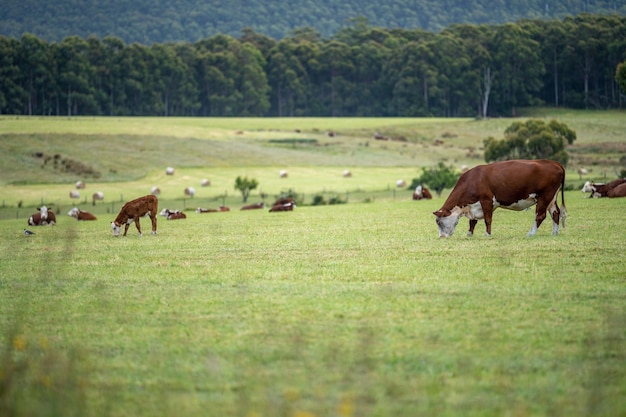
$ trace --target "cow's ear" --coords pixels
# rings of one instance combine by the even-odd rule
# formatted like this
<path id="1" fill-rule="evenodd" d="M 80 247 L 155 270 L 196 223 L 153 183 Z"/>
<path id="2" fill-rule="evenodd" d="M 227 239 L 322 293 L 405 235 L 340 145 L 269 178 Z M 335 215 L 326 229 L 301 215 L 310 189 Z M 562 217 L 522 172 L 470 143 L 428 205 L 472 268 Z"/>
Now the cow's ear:
<path id="1" fill-rule="evenodd" d="M 432 213 L 435 215 L 439 217 L 445 217 L 450 215 L 452 213 L 447 210 L 443 210 L 441 209 L 434 212 Z"/>

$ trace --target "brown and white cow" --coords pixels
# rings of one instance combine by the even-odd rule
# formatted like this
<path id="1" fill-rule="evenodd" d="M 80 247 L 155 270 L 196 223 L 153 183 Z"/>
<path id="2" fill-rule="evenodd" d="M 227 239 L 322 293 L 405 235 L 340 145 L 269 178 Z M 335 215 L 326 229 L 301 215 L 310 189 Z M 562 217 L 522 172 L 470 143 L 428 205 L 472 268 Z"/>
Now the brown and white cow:
<path id="1" fill-rule="evenodd" d="M 594 198 L 607 197 L 612 190 L 622 184 L 626 183 L 626 179 L 620 178 L 605 184 L 586 181 L 581 191 L 591 193 L 589 198 Z"/>
<path id="2" fill-rule="evenodd" d="M 423 185 L 418 185 L 415 190 L 412 197 L 413 200 L 432 199 L 432 195 L 430 191 L 425 187 L 421 186 Z"/>
<path id="3" fill-rule="evenodd" d="M 223 212 L 230 211 L 230 209 L 229 207 L 220 205 L 218 208 L 219 209 L 215 209 L 203 208 L 199 207 L 196 209 L 196 213 L 204 213 Z"/>
<path id="4" fill-rule="evenodd" d="M 448 237 L 452 235 L 461 216 L 468 217 L 470 225 L 468 235 L 473 235 L 474 228 L 479 219 L 484 219 L 486 227 L 486 235 L 491 236 L 492 213 L 498 207 L 519 211 L 537 204 L 534 224 L 527 235 L 534 236 L 549 211 L 553 222 L 553 235 L 558 234 L 560 220 L 565 228 L 566 211 L 564 197 L 565 170 L 560 163 L 548 160 L 512 160 L 476 166 L 461 175 L 456 185 L 441 208 L 433 213 L 436 217 L 440 237 Z M 561 190 L 562 210 L 557 203 L 558 191 Z"/>
<path id="5" fill-rule="evenodd" d="M 293 211 L 293 210 L 296 206 L 295 202 L 291 201 L 289 202 L 281 203 L 273 205 L 270 209 L 269 212 L 271 212 Z"/>
<path id="6" fill-rule="evenodd" d="M 265 206 L 263 202 L 259 202 L 259 203 L 250 204 L 248 205 L 242 206 L 240 210 L 250 210 L 263 209 Z"/>
<path id="7" fill-rule="evenodd" d="M 178 210 L 173 211 L 167 210 L 169 209 L 164 209 L 161 213 L 161 215 L 164 215 L 168 221 L 169 220 L 186 219 L 186 214 Z"/>
<path id="8" fill-rule="evenodd" d="M 68 216 L 76 218 L 79 221 L 90 221 L 97 220 L 96 216 L 91 213 L 81 210 L 76 207 L 74 207 L 68 212 Z"/>
<path id="9" fill-rule="evenodd" d="M 622 183 L 609 191 L 607 195 L 610 198 L 626 197 L 626 183 Z"/>
<path id="10" fill-rule="evenodd" d="M 147 195 L 125 203 L 118 214 L 116 218 L 111 224 L 113 235 L 117 237 L 119 235 L 122 225 L 125 225 L 124 236 L 126 236 L 130 224 L 134 222 L 138 231 L 140 236 L 142 235 L 139 220 L 141 216 L 149 215 L 152 222 L 152 235 L 156 234 L 157 230 L 158 201 L 157 197 L 151 195 Z"/>
<path id="11" fill-rule="evenodd" d="M 53 211 L 45 206 L 37 208 L 38 212 L 30 216 L 28 220 L 28 225 L 33 226 L 56 225 L 56 217 Z"/>
<path id="12" fill-rule="evenodd" d="M 78 191 L 70 191 L 69 193 L 69 197 L 72 199 L 79 199 L 80 197 L 80 192 Z"/>

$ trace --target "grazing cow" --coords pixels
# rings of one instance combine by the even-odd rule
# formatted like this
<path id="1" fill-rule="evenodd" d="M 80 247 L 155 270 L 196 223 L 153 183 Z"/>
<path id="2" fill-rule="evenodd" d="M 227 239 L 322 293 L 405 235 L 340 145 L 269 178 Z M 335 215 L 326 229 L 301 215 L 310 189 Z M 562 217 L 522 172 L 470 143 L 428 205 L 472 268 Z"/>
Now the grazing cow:
<path id="1" fill-rule="evenodd" d="M 69 193 L 69 197 L 72 199 L 79 199 L 80 197 L 80 192 L 76 191 L 70 191 Z"/>
<path id="2" fill-rule="evenodd" d="M 601 183 L 596 183 L 587 181 L 584 185 L 581 191 L 591 193 L 590 198 L 594 198 L 607 197 L 609 194 L 609 192 L 621 184 L 626 183 L 626 179 L 621 178 L 609 182 L 605 184 Z"/>
<path id="3" fill-rule="evenodd" d="M 92 205 L 96 206 L 96 202 L 97 200 L 101 201 L 104 199 L 104 195 L 103 192 L 97 192 L 92 195 Z"/>
<path id="4" fill-rule="evenodd" d="M 348 170 L 344 170 L 343 175 L 343 177 L 348 178 L 352 177 L 352 173 Z"/>
<path id="5" fill-rule="evenodd" d="M 139 236 L 142 236 L 139 219 L 143 216 L 148 215 L 150 216 L 152 224 L 152 234 L 157 234 L 158 198 L 152 195 L 147 195 L 125 203 L 116 218 L 111 224 L 112 230 L 115 237 L 119 236 L 120 231 L 123 224 L 125 225 L 124 236 L 126 236 L 130 224 L 134 222 L 139 233 Z"/>
<path id="6" fill-rule="evenodd" d="M 211 182 L 207 179 L 202 179 L 201 181 L 201 185 L 202 187 L 206 187 L 211 185 Z"/>
<path id="7" fill-rule="evenodd" d="M 407 185 L 405 180 L 401 179 L 396 181 L 396 187 L 401 188 L 405 187 Z"/>
<path id="8" fill-rule="evenodd" d="M 565 228 L 566 211 L 564 197 L 565 169 L 558 162 L 547 160 L 512 160 L 477 166 L 461 175 L 457 183 L 442 207 L 433 213 L 436 217 L 440 237 L 448 237 L 452 235 L 461 216 L 469 217 L 470 223 L 468 236 L 473 235 L 474 228 L 479 219 L 484 219 L 486 226 L 486 235 L 491 237 L 492 212 L 499 207 L 519 211 L 537 205 L 534 223 L 528 235 L 533 237 L 549 211 L 553 222 L 553 235 L 558 234 L 559 218 Z M 557 203 L 558 191 L 561 190 L 562 210 Z"/>
<path id="9" fill-rule="evenodd" d="M 607 195 L 609 198 L 626 197 L 626 183 L 622 183 L 609 191 Z"/>
<path id="10" fill-rule="evenodd" d="M 184 195 L 189 196 L 192 198 L 194 197 L 195 193 L 195 189 L 192 187 L 188 187 L 184 189 Z"/>
<path id="11" fill-rule="evenodd" d="M 174 175 L 175 171 L 176 170 L 172 167 L 167 167 L 166 170 L 166 175 Z"/>
<path id="12" fill-rule="evenodd" d="M 41 207 L 36 209 L 40 212 L 34 214 L 29 217 L 28 221 L 28 225 L 33 226 L 56 225 L 56 217 L 53 211 L 45 206 L 41 206 Z"/>
<path id="13" fill-rule="evenodd" d="M 84 189 L 86 186 L 84 182 L 82 181 L 77 181 L 75 184 L 76 189 Z"/>
<path id="14" fill-rule="evenodd" d="M 293 211 L 293 210 L 296 206 L 295 202 L 292 201 L 284 203 L 278 204 L 273 205 L 270 209 L 269 212 L 271 212 Z"/>
<path id="15" fill-rule="evenodd" d="M 285 170 L 281 170 L 279 173 L 279 177 L 282 178 L 287 178 L 288 176 L 288 172 Z"/>
<path id="16" fill-rule="evenodd" d="M 423 185 L 418 185 L 415 190 L 412 197 L 413 200 L 430 199 L 432 199 L 432 195 L 430 191 L 425 187 L 421 186 Z"/>
<path id="17" fill-rule="evenodd" d="M 259 202 L 261 203 L 257 203 L 243 206 L 240 210 L 248 210 L 263 209 L 265 206 L 263 202 Z"/>
<path id="18" fill-rule="evenodd" d="M 151 189 L 151 195 L 158 196 L 160 195 L 161 191 L 158 187 L 154 186 Z"/>
<path id="19" fill-rule="evenodd" d="M 86 221 L 97 220 L 96 216 L 88 212 L 84 211 L 81 210 L 76 207 L 74 207 L 68 212 L 68 216 L 76 218 L 79 221 Z"/>

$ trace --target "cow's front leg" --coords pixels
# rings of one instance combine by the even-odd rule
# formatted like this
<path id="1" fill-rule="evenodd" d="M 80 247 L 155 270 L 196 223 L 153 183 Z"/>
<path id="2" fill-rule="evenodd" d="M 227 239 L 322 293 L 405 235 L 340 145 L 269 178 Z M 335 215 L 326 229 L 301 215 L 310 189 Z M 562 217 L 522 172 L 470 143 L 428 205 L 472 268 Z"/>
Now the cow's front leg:
<path id="1" fill-rule="evenodd" d="M 469 230 L 467 234 L 468 237 L 474 236 L 473 235 L 475 227 L 478 222 L 478 220 L 474 219 L 470 219 L 469 222 Z"/>
<path id="2" fill-rule="evenodd" d="M 128 228 L 129 230 L 130 223 L 127 221 L 125 225 L 124 233 L 123 236 L 126 236 L 127 234 Z"/>
<path id="3" fill-rule="evenodd" d="M 493 202 L 490 200 L 486 201 L 481 201 L 482 210 L 483 210 L 484 219 L 486 230 L 486 235 L 487 237 L 491 237 L 491 229 L 493 209 Z"/>
<path id="4" fill-rule="evenodd" d="M 140 224 L 140 218 L 139 216 L 135 216 L 134 218 L 134 222 L 138 231 L 139 235 L 139 236 L 143 236 L 142 235 Z"/>

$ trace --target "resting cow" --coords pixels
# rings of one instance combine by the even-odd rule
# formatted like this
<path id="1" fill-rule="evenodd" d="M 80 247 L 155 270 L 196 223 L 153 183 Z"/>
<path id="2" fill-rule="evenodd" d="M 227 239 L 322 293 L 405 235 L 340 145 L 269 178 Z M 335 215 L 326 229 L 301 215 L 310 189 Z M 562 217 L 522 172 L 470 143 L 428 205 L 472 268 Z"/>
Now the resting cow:
<path id="1" fill-rule="evenodd" d="M 418 185 L 415 190 L 412 197 L 413 200 L 430 199 L 432 199 L 432 195 L 429 190 L 421 185 Z"/>
<path id="2" fill-rule="evenodd" d="M 116 218 L 111 224 L 113 235 L 118 237 L 123 223 L 125 225 L 124 236 L 126 236 L 130 224 L 134 222 L 138 231 L 140 236 L 142 235 L 139 220 L 141 216 L 149 215 L 152 222 L 152 234 L 156 234 L 157 230 L 158 198 L 152 195 L 147 195 L 128 202 L 124 204 Z"/>
<path id="3" fill-rule="evenodd" d="M 242 206 L 240 210 L 250 210 L 263 209 L 265 206 L 263 202 L 258 202 L 260 203 L 256 203 L 248 205 Z"/>
<path id="4" fill-rule="evenodd" d="M 54 212 L 45 206 L 41 206 L 43 207 L 37 208 L 38 212 L 30 216 L 28 220 L 28 225 L 33 226 L 56 225 L 56 218 Z"/>
<path id="5" fill-rule="evenodd" d="M 182 212 L 177 210 L 175 211 L 170 211 L 166 209 L 166 219 L 169 220 L 186 219 L 186 217 L 185 213 Z"/>
<path id="6" fill-rule="evenodd" d="M 230 208 L 225 206 L 222 206 L 222 205 L 217 208 L 219 209 L 211 209 L 198 207 L 196 210 L 196 213 L 204 213 L 223 212 L 230 211 Z"/>
<path id="7" fill-rule="evenodd" d="M 549 211 L 553 222 L 553 235 L 558 234 L 560 218 L 564 228 L 566 213 L 563 190 L 565 179 L 565 171 L 562 165 L 557 162 L 548 160 L 512 160 L 477 166 L 461 175 L 456 185 L 441 208 L 433 213 L 436 217 L 440 237 L 448 237 L 452 235 L 461 216 L 468 217 L 470 225 L 468 235 L 473 235 L 474 228 L 479 219 L 484 219 L 486 227 L 486 235 L 491 236 L 492 212 L 499 207 L 517 211 L 526 209 L 536 204 L 535 221 L 528 235 L 533 237 Z M 559 190 L 561 190 L 562 210 L 558 207 L 557 200 Z"/>
<path id="8" fill-rule="evenodd" d="M 609 191 L 607 195 L 609 198 L 626 197 L 626 183 L 622 183 Z"/>
<path id="9" fill-rule="evenodd" d="M 97 220 L 96 216 L 88 212 L 81 210 L 76 207 L 74 207 L 68 212 L 68 216 L 76 218 L 79 221 L 88 221 Z"/>
<path id="10" fill-rule="evenodd" d="M 592 182 L 587 181 L 584 185 L 581 191 L 584 192 L 590 192 L 590 198 L 594 198 L 607 197 L 612 190 L 622 184 L 626 183 L 626 179 L 621 178 L 609 182 L 605 184 Z"/>
<path id="11" fill-rule="evenodd" d="M 293 211 L 293 210 L 296 206 L 295 202 L 291 201 L 289 202 L 281 203 L 273 205 L 270 209 L 269 212 L 271 212 Z"/>

